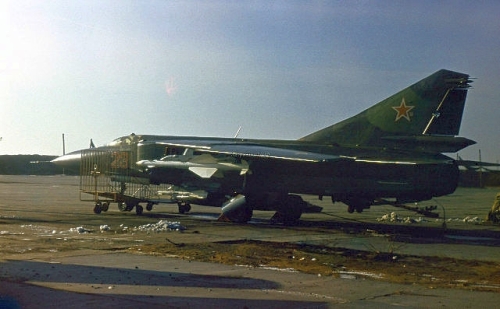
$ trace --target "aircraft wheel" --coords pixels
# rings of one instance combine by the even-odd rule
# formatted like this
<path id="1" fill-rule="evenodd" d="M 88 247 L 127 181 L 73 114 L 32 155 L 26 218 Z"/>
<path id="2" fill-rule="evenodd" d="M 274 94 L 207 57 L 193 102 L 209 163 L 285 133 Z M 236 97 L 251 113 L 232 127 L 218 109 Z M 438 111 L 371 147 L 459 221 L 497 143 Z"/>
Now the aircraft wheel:
<path id="1" fill-rule="evenodd" d="M 241 209 L 236 209 L 232 210 L 228 213 L 224 213 L 224 210 L 219 220 L 229 221 L 235 223 L 246 223 L 251 220 L 251 219 L 253 215 L 253 209 L 245 205 L 246 206 Z"/>
<path id="2" fill-rule="evenodd" d="M 148 202 L 146 206 L 146 210 L 149 211 L 151 211 L 153 208 L 153 203 L 152 202 Z"/>
<path id="3" fill-rule="evenodd" d="M 239 215 L 238 221 L 237 219 L 236 222 L 239 223 L 246 223 L 251 220 L 251 219 L 253 215 L 253 209 L 249 208 L 251 207 L 246 207 Z"/>
<path id="4" fill-rule="evenodd" d="M 366 209 L 370 208 L 371 204 L 370 200 L 363 198 L 349 197 L 344 200 L 341 201 L 344 203 L 348 206 L 347 211 L 350 213 L 356 212 L 361 213 L 365 209 Z"/>
<path id="5" fill-rule="evenodd" d="M 103 203 L 102 204 L 102 210 L 103 212 L 107 212 L 109 209 L 110 202 L 109 204 L 109 202 L 105 202 Z"/>
<path id="6" fill-rule="evenodd" d="M 100 214 L 102 211 L 102 207 L 101 202 L 96 202 L 95 206 L 93 210 L 95 214 Z"/>
<path id="7" fill-rule="evenodd" d="M 284 206 L 277 217 L 281 219 L 282 223 L 289 226 L 294 225 L 299 221 L 302 214 L 307 205 L 300 196 L 294 195 L 287 195 Z"/>
<path id="8" fill-rule="evenodd" d="M 224 204 L 221 210 L 222 212 L 221 216 L 219 217 L 219 221 L 230 221 L 236 223 L 246 223 L 252 218 L 253 214 L 253 209 L 251 204 L 247 203 L 247 198 L 243 195 L 237 195 Z"/>
<path id="9" fill-rule="evenodd" d="M 142 206 L 141 205 L 137 205 L 136 208 L 136 213 L 137 215 L 141 215 L 143 214 L 143 210 L 144 210 Z"/>
<path id="10" fill-rule="evenodd" d="M 122 211 L 126 211 L 126 204 L 122 202 L 120 202 L 119 201 L 118 206 L 119 211 L 124 212 Z"/>

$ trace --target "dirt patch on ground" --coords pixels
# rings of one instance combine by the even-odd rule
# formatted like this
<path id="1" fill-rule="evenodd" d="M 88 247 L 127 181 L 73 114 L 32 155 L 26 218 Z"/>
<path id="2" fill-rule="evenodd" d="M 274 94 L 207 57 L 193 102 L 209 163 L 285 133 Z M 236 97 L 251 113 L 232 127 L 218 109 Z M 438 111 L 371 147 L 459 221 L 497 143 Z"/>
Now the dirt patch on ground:
<path id="1" fill-rule="evenodd" d="M 233 265 L 243 265 L 251 267 L 265 267 L 291 271 L 296 271 L 324 276 L 335 276 L 350 279 L 364 278 L 391 282 L 426 285 L 430 288 L 447 287 L 500 292 L 500 265 L 492 262 L 462 260 L 449 258 L 412 256 L 372 251 L 363 251 L 341 248 L 328 248 L 316 246 L 269 242 L 252 241 L 223 242 L 188 244 L 171 242 L 167 239 L 164 245 L 144 245 L 130 248 L 131 252 L 164 256 L 174 256 L 180 258 L 206 262 L 212 262 Z"/>

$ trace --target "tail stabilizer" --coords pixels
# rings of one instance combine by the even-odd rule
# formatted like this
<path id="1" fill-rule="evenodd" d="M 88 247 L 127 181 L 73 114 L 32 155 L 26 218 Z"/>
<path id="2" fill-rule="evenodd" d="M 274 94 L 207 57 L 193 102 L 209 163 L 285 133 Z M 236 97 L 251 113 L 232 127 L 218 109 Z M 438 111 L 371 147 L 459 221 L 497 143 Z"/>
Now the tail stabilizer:
<path id="1" fill-rule="evenodd" d="M 410 86 L 369 108 L 355 116 L 301 138 L 300 140 L 322 144 L 336 144 L 349 146 L 414 147 L 425 150 L 441 152 L 465 147 L 475 142 L 462 138 L 455 138 L 459 133 L 467 92 L 471 82 L 469 75 L 446 70 L 440 70 L 435 73 Z M 435 138 L 429 136 L 439 136 L 447 145 L 446 150 L 440 148 Z"/>

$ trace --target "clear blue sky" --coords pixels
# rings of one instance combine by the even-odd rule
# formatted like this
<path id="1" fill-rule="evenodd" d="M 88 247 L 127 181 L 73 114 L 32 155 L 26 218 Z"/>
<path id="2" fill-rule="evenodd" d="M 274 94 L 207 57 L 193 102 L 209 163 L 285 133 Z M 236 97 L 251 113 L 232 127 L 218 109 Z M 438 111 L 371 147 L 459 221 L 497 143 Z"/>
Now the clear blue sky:
<path id="1" fill-rule="evenodd" d="M 132 133 L 232 137 L 241 125 L 240 137 L 295 139 L 351 116 L 407 86 L 442 68 L 463 72 L 477 78 L 469 94 L 460 134 L 479 143 L 459 153 L 467 159 L 477 159 L 478 149 L 482 150 L 483 160 L 496 161 L 500 159 L 500 1 L 138 1 L 15 1 L 0 1 L 0 137 L 0 154 L 62 154 L 61 134 L 66 134 L 66 151 L 86 148 L 91 137 L 98 146 L 120 136 Z"/>

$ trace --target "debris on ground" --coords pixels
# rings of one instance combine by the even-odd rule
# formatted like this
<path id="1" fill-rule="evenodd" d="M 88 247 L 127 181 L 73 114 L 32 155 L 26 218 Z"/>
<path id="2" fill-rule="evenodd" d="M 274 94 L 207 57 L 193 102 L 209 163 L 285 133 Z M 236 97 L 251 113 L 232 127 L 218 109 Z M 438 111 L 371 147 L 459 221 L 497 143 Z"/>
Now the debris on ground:
<path id="1" fill-rule="evenodd" d="M 186 230 L 186 227 L 182 226 L 180 222 L 174 222 L 165 220 L 161 220 L 156 223 L 150 223 L 130 228 L 122 224 L 119 225 L 119 229 L 114 233 L 119 232 L 125 233 L 130 232 L 137 232 L 156 233 L 176 231 L 182 232 L 182 231 Z M 94 232 L 93 230 L 89 229 L 79 226 L 80 227 L 70 228 L 69 231 L 71 233 L 85 234 Z M 102 233 L 108 232 L 112 230 L 111 226 L 104 224 L 99 226 L 99 231 Z"/>
<path id="2" fill-rule="evenodd" d="M 150 233 L 157 233 L 175 231 L 179 231 L 181 232 L 187 229 L 183 226 L 182 226 L 180 222 L 174 222 L 166 220 L 160 220 L 159 222 L 155 223 L 151 223 L 139 226 L 133 228 L 134 231 L 138 231 Z"/>
<path id="3" fill-rule="evenodd" d="M 71 228 L 70 227 L 69 232 L 74 233 L 84 234 L 88 233 L 92 233 L 92 230 L 87 229 L 81 226 L 75 228 Z"/>
<path id="4" fill-rule="evenodd" d="M 396 212 L 392 212 L 375 219 L 379 222 L 405 223 L 408 224 L 420 223 L 433 222 L 425 217 L 419 217 L 415 218 L 409 217 L 403 217 L 399 216 Z M 467 216 L 463 218 L 449 218 L 444 221 L 448 222 L 459 222 L 479 224 L 483 222 L 483 220 L 476 216 Z M 436 222 L 442 222 L 444 219 L 436 219 Z"/>
<path id="5" fill-rule="evenodd" d="M 413 223 L 420 223 L 428 221 L 428 220 L 423 217 L 414 218 L 408 217 L 401 217 L 395 212 L 391 212 L 390 214 L 386 214 L 381 217 L 376 219 L 379 222 L 392 222 Z"/>
<path id="6" fill-rule="evenodd" d="M 466 216 L 466 217 L 462 219 L 458 218 L 450 219 L 446 220 L 449 222 L 454 221 L 461 221 L 465 223 L 482 223 L 483 221 L 483 220 L 476 216 L 474 217 L 470 216 Z"/>
<path id="7" fill-rule="evenodd" d="M 129 252 L 159 256 L 174 256 L 178 258 L 203 262 L 209 262 L 286 272 L 299 272 L 313 274 L 326 277 L 333 276 L 345 279 L 367 279 L 402 283 L 410 285 L 421 284 L 427 286 L 462 289 L 500 292 L 500 265 L 494 261 L 466 260 L 435 256 L 431 257 L 388 253 L 367 250 L 360 250 L 338 247 L 327 248 L 320 246 L 268 241 L 247 240 L 193 243 L 174 243 L 168 239 L 164 244 L 143 244 L 129 248 Z"/>

